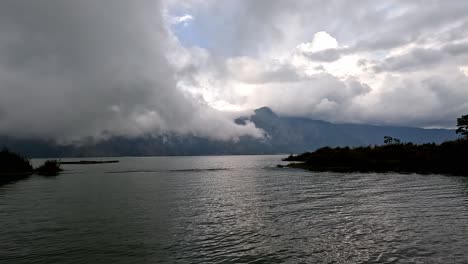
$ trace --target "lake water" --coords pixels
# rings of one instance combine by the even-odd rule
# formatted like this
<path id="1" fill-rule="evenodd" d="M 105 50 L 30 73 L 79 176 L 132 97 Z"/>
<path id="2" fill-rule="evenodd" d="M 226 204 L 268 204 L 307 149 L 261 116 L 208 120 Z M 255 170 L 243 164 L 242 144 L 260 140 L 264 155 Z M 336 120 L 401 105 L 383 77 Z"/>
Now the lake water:
<path id="1" fill-rule="evenodd" d="M 170 157 L 120 158 L 119 164 L 79 165 L 65 165 L 66 172 L 56 177 L 33 176 L 18 182 L 0 186 L 0 263 L 294 263 L 468 263 L 468 178 L 435 175 L 361 174 L 316 173 L 299 170 L 275 168 L 282 156 L 220 156 L 216 157 Z"/>

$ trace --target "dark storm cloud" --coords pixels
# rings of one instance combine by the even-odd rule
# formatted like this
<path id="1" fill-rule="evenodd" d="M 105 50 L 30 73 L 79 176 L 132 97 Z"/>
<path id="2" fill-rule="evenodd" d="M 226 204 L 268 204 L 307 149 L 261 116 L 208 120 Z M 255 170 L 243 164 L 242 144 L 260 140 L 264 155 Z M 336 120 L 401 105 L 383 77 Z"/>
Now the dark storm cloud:
<path id="1" fill-rule="evenodd" d="M 6 0 L 0 2 L 0 105 L 4 112 L 0 132 L 16 135 L 35 136 L 64 140 L 75 140 L 85 136 L 90 136 L 98 138 L 113 135 L 134 135 L 169 132 L 194 133 L 217 137 L 229 137 L 237 128 L 229 126 L 224 118 L 207 107 L 189 98 L 177 89 L 173 70 L 167 61 L 166 54 L 170 48 L 169 36 L 162 19 L 162 7 L 159 1 L 141 0 L 130 1 L 122 0 L 105 1 L 83 0 L 78 1 L 66 0 L 28 1 Z M 221 131 L 224 123 L 228 131 Z M 217 122 L 214 130 L 210 125 Z"/>
<path id="2" fill-rule="evenodd" d="M 468 110 L 468 105 L 458 99 L 467 99 L 466 72 L 468 5 L 463 1 L 317 1 L 301 0 L 209 1 L 187 0 L 181 5 L 179 1 L 135 0 L 131 1 L 55 0 L 34 1 L 6 0 L 0 3 L 0 133 L 72 140 L 88 136 L 99 138 L 115 135 L 135 135 L 176 132 L 226 138 L 259 133 L 252 127 L 234 126 L 226 116 L 207 105 L 220 102 L 243 109 L 268 105 L 286 114 L 323 118 L 337 121 L 384 122 L 395 124 L 418 124 L 435 125 L 446 124 Z M 192 18 L 182 25 L 165 25 L 166 15 L 175 22 L 170 9 L 179 6 L 178 15 Z M 323 32 L 336 41 L 336 46 L 313 41 L 317 32 Z M 323 49 L 298 50 L 300 44 L 316 44 Z M 410 115 L 401 111 L 408 105 L 412 106 Z M 441 115 L 433 115 L 433 109 L 439 109 Z"/>

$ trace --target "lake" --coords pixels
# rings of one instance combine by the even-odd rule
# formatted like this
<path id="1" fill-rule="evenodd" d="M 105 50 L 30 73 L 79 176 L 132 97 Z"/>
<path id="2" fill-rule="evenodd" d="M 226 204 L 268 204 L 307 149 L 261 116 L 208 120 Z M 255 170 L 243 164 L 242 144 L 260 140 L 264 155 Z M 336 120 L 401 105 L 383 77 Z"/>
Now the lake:
<path id="1" fill-rule="evenodd" d="M 33 176 L 24 180 L 0 186 L 0 263 L 294 263 L 468 263 L 468 178 L 437 175 L 361 174 L 318 173 L 292 169 L 280 169 L 275 167 L 283 156 L 213 156 L 209 157 L 163 157 L 119 158 L 120 164 L 64 165 L 65 172 L 56 177 Z"/>

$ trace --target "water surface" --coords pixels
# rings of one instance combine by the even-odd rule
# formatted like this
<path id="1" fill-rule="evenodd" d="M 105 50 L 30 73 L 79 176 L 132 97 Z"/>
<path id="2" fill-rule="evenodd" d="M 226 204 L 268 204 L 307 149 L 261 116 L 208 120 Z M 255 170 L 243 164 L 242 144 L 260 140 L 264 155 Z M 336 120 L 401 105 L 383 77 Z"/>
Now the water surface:
<path id="1" fill-rule="evenodd" d="M 468 263 L 468 178 L 433 175 L 362 174 L 316 173 L 290 169 L 276 169 L 281 156 L 220 156 L 216 157 L 170 157 L 120 158 L 119 164 L 65 165 L 66 172 L 57 177 L 34 176 L 22 181 L 0 186 L 0 263 Z"/>

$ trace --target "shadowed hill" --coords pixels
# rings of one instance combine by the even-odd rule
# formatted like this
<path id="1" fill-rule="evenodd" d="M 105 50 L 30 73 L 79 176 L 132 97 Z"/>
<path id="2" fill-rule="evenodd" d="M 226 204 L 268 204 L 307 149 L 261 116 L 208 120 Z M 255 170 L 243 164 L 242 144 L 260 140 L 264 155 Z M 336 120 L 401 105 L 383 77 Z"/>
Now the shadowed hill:
<path id="1" fill-rule="evenodd" d="M 419 144 L 424 143 L 438 143 L 459 138 L 456 134 L 455 130 L 439 129 L 427 129 L 406 127 L 379 126 L 355 124 L 335 124 L 323 121 L 297 117 L 282 117 L 277 115 L 267 107 L 264 107 L 256 110 L 254 115 L 249 118 L 245 118 L 236 120 L 237 123 L 245 123 L 246 120 L 250 120 L 258 127 L 264 130 L 271 136 L 271 140 L 267 143 L 272 145 L 274 149 L 282 150 L 279 152 L 299 153 L 316 149 L 327 146 L 335 147 L 340 146 L 357 146 L 378 145 L 382 143 L 382 138 L 387 135 L 391 135 L 400 139 L 404 142 L 411 142 Z"/>

